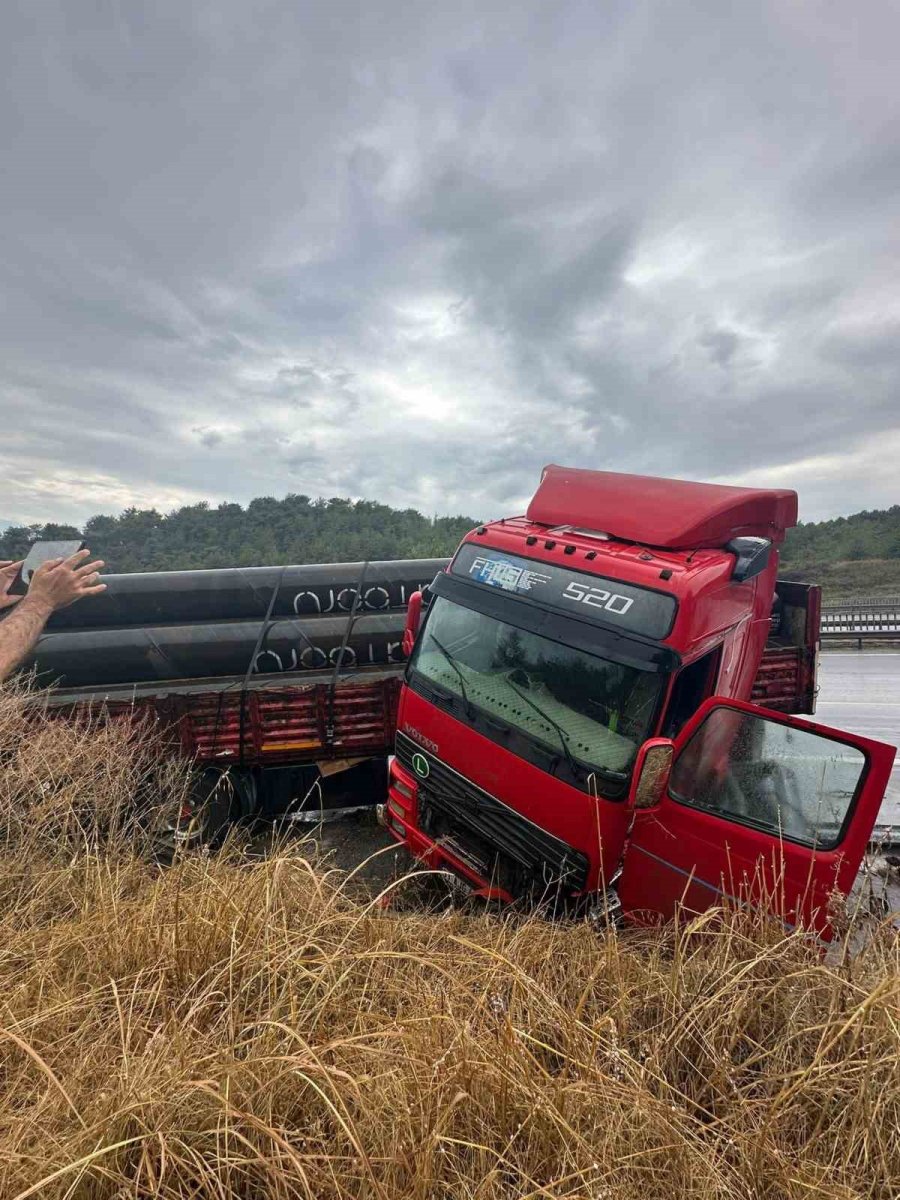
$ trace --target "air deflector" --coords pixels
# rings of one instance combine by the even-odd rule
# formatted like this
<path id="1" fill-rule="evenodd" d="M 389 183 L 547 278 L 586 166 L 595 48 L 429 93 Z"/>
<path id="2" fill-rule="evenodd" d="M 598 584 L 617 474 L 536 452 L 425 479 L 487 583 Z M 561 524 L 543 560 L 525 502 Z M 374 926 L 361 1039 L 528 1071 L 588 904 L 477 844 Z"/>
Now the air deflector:
<path id="1" fill-rule="evenodd" d="M 568 525 L 606 531 L 617 539 L 665 549 L 721 548 L 738 536 L 764 538 L 777 545 L 783 541 L 786 530 L 797 523 L 797 493 L 787 489 L 757 489 L 549 465 L 544 468 L 540 484 L 525 514 L 530 521 L 550 527 Z"/>

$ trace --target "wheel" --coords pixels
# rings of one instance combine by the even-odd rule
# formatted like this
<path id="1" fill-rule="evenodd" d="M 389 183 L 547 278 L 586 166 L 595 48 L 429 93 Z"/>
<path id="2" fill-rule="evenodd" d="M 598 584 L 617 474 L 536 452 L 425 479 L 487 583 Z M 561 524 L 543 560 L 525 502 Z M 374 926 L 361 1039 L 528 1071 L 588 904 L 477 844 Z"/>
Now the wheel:
<path id="1" fill-rule="evenodd" d="M 175 845 L 196 847 L 203 846 L 214 848 L 220 846 L 235 823 L 254 812 L 255 787 L 252 774 L 234 769 L 207 768 L 199 772 L 191 787 L 189 797 L 183 805 L 171 834 Z"/>

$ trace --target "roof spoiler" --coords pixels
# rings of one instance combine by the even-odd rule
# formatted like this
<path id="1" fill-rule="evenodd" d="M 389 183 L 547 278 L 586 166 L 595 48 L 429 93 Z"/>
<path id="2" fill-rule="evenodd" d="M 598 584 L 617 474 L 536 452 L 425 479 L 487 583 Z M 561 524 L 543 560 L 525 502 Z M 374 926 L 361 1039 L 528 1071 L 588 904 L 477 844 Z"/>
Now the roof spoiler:
<path id="1" fill-rule="evenodd" d="M 757 538 L 778 546 L 783 540 L 787 529 L 797 524 L 797 493 L 787 489 L 758 489 L 548 465 L 543 470 L 541 481 L 527 509 L 527 518 L 534 523 L 550 526 L 568 525 L 606 532 L 616 539 L 664 549 L 685 550 L 708 548 L 725 548 L 736 539 Z"/>

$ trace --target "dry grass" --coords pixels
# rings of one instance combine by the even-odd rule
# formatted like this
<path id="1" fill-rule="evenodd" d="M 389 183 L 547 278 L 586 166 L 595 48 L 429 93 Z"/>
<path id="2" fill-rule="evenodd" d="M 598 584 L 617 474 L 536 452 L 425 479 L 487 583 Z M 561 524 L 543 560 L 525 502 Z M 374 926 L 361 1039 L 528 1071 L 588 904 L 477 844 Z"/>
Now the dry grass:
<path id="1" fill-rule="evenodd" d="M 257 1198 L 624 1197 L 896 1197 L 900 1172 L 900 951 L 886 929 L 857 957 L 826 966 L 808 944 L 728 917 L 658 934 L 599 934 L 587 927 L 489 915 L 398 913 L 352 899 L 340 877 L 316 873 L 296 847 L 262 862 L 192 855 L 163 870 L 144 857 L 146 824 L 130 820 L 126 796 L 151 778 L 177 799 L 179 772 L 160 776 L 142 739 L 123 731 L 25 725 L 16 699 L 0 697 L 0 821 L 4 829 L 0 891 L 0 1197 L 253 1199 Z"/>

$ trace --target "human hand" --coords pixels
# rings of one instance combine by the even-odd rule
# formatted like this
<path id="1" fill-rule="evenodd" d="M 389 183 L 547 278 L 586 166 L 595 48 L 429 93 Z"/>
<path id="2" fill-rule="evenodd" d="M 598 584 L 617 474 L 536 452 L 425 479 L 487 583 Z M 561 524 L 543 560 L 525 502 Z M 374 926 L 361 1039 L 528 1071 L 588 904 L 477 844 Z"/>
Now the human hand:
<path id="1" fill-rule="evenodd" d="M 16 562 L 9 560 L 2 560 L 0 564 L 0 610 L 10 607 L 18 602 L 22 597 L 18 595 L 9 595 L 9 589 L 16 578 L 23 560 Z"/>
<path id="2" fill-rule="evenodd" d="M 39 603 L 50 611 L 61 609 L 84 597 L 101 593 L 106 590 L 106 585 L 99 582 L 98 570 L 106 564 L 101 560 L 84 562 L 91 557 L 89 549 L 83 549 L 65 559 L 49 560 L 41 564 L 32 574 L 28 592 L 29 601 Z"/>

